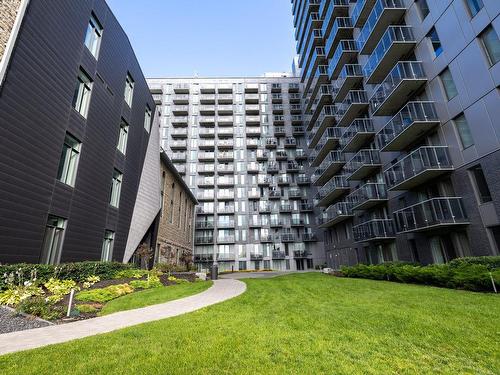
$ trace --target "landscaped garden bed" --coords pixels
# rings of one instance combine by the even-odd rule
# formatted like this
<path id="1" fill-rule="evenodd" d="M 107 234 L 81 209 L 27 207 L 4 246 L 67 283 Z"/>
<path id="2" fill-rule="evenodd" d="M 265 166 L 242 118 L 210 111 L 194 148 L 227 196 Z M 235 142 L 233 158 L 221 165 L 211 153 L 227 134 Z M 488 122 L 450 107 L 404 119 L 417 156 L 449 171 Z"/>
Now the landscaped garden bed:
<path id="1" fill-rule="evenodd" d="M 481 292 L 500 292 L 500 256 L 491 256 L 489 257 L 472 257 L 458 258 L 445 264 L 435 264 L 424 266 L 408 263 L 392 262 L 375 265 L 368 265 L 360 264 L 350 267 L 342 267 L 340 272 L 336 272 L 335 276 L 380 280 L 429 285 L 448 288 L 459 289 Z"/>
<path id="2" fill-rule="evenodd" d="M 163 272 L 161 267 L 149 271 L 134 268 L 118 263 L 84 262 L 58 266 L 36 265 L 20 265 L 0 266 L 0 304 L 14 309 L 18 314 L 31 315 L 58 324 L 99 316 L 108 303 L 128 295 L 135 294 L 139 296 L 126 303 L 114 304 L 114 308 L 107 308 L 107 313 L 128 309 L 130 304 L 134 308 L 167 301 L 174 297 L 178 298 L 207 289 L 210 283 L 199 282 L 204 285 L 198 285 L 194 272 Z M 20 319 L 14 314 L 4 313 L 7 319 Z M 156 291 L 143 296 L 140 292 L 154 289 Z"/>

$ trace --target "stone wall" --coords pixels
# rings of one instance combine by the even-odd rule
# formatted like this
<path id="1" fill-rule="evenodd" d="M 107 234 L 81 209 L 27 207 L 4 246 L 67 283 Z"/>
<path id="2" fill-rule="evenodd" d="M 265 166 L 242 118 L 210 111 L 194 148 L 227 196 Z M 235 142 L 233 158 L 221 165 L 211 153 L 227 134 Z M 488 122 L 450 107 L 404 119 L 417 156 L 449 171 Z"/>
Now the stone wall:
<path id="1" fill-rule="evenodd" d="M 172 172 L 166 164 L 162 163 L 161 167 L 163 195 L 163 204 L 158 231 L 157 245 L 159 251 L 158 262 L 164 263 L 165 262 L 178 264 L 182 263 L 181 258 L 183 253 L 193 256 L 194 212 L 195 206 L 184 186 Z"/>
<path id="2" fill-rule="evenodd" d="M 0 60 L 2 59 L 5 51 L 6 46 L 12 30 L 15 20 L 21 4 L 21 0 L 0 0 Z"/>

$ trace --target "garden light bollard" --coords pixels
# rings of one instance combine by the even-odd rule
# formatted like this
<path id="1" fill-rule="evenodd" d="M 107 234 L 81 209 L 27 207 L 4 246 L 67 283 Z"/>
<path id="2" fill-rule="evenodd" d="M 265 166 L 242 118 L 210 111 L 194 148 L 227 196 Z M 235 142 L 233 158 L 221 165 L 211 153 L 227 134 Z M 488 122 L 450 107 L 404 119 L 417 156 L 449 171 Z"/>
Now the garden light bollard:
<path id="1" fill-rule="evenodd" d="M 71 312 L 71 308 L 73 300 L 75 290 L 73 289 L 71 289 L 69 302 L 67 312 L 67 317 L 70 317 Z"/>
<path id="2" fill-rule="evenodd" d="M 498 293 L 496 287 L 495 282 L 494 280 L 491 272 L 489 272 L 490 277 L 494 292 L 497 293 Z"/>

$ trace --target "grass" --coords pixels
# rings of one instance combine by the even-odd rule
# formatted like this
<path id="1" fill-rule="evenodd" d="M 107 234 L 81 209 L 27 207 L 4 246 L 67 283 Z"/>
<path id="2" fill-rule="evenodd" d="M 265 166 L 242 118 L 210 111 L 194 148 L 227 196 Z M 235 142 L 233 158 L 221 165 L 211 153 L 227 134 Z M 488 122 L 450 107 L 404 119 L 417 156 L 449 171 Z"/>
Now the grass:
<path id="1" fill-rule="evenodd" d="M 162 303 L 181 298 L 199 293 L 207 289 L 212 285 L 212 281 L 201 282 L 185 283 L 163 287 L 149 289 L 126 295 L 110 301 L 106 304 L 98 315 L 107 315 L 115 312 L 139 308 Z"/>
<path id="2" fill-rule="evenodd" d="M 0 374 L 297 374 L 499 374 L 500 297 L 495 295 L 358 279 L 337 278 L 311 272 L 269 279 L 247 279 L 247 292 L 237 298 L 186 315 L 133 327 L 103 335 L 0 357 Z"/>

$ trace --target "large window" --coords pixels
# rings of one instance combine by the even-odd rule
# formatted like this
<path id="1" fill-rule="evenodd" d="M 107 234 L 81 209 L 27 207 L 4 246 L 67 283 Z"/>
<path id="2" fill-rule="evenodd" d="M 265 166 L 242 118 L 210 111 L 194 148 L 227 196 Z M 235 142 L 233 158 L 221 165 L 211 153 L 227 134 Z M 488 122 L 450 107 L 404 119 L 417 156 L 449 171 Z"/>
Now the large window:
<path id="1" fill-rule="evenodd" d="M 132 105 L 133 94 L 134 88 L 134 81 L 130 73 L 127 73 L 125 86 L 124 97 L 125 101 L 128 105 L 130 108 Z"/>
<path id="2" fill-rule="evenodd" d="M 80 113 L 83 117 L 87 118 L 88 111 L 91 95 L 92 85 L 92 81 L 86 72 L 81 68 L 78 75 L 76 87 L 73 100 L 73 105 L 74 109 Z"/>
<path id="3" fill-rule="evenodd" d="M 446 97 L 448 101 L 452 99 L 459 94 L 455 84 L 451 73 L 448 67 L 439 75 Z"/>
<path id="4" fill-rule="evenodd" d="M 70 186 L 74 186 L 77 172 L 79 156 L 81 147 L 81 143 L 73 137 L 67 133 L 65 139 L 60 160 L 58 171 L 57 179 L 62 182 Z"/>
<path id="5" fill-rule="evenodd" d="M 64 233 L 66 226 L 66 220 L 57 216 L 49 215 L 46 226 L 41 258 L 39 263 L 48 264 L 59 264 L 61 257 L 62 249 L 64 238 Z"/>
<path id="6" fill-rule="evenodd" d="M 103 28 L 97 19 L 94 14 L 92 14 L 88 24 L 87 30 L 85 38 L 85 44 L 88 49 L 97 60 L 99 51 L 102 35 Z"/>
<path id="7" fill-rule="evenodd" d="M 460 114 L 460 115 L 456 117 L 453 121 L 457 130 L 462 146 L 464 149 L 474 145 L 474 141 L 471 133 L 470 128 L 464 114 Z"/>
<path id="8" fill-rule="evenodd" d="M 425 19 L 430 12 L 427 2 L 427 0 L 416 0 L 416 4 L 417 6 L 422 20 Z"/>
<path id="9" fill-rule="evenodd" d="M 122 181 L 123 177 L 122 173 L 115 169 L 113 172 L 112 184 L 111 189 L 110 200 L 110 204 L 118 209 L 120 198 Z"/>
<path id="10" fill-rule="evenodd" d="M 465 0 L 465 1 L 470 12 L 472 17 L 474 17 L 484 6 L 483 1 L 481 0 Z"/>
<path id="11" fill-rule="evenodd" d="M 492 201 L 492 196 L 489 188 L 483 171 L 481 166 L 477 165 L 469 169 L 474 181 L 476 187 L 478 198 L 480 203 L 486 203 Z"/>
<path id="12" fill-rule="evenodd" d="M 430 42 L 436 57 L 438 57 L 443 51 L 443 50 L 439 37 L 435 28 L 433 27 L 429 32 L 427 35 L 427 39 L 428 38 Z"/>
<path id="13" fill-rule="evenodd" d="M 500 41 L 497 33 L 494 28 L 490 25 L 484 30 L 480 36 L 482 42 L 490 63 L 490 65 L 495 65 L 500 59 Z"/>
<path id="14" fill-rule="evenodd" d="M 101 261 L 108 261 L 108 262 L 112 261 L 113 253 L 114 240 L 115 234 L 113 231 L 107 230 L 106 229 L 103 241 L 101 257 Z"/>
<path id="15" fill-rule="evenodd" d="M 125 155 L 127 146 L 128 136 L 129 125 L 122 119 L 120 125 L 120 130 L 117 148 L 121 153 Z"/>
<path id="16" fill-rule="evenodd" d="M 151 128 L 151 122 L 152 112 L 149 106 L 146 106 L 144 122 L 144 127 L 148 133 L 150 132 Z"/>

